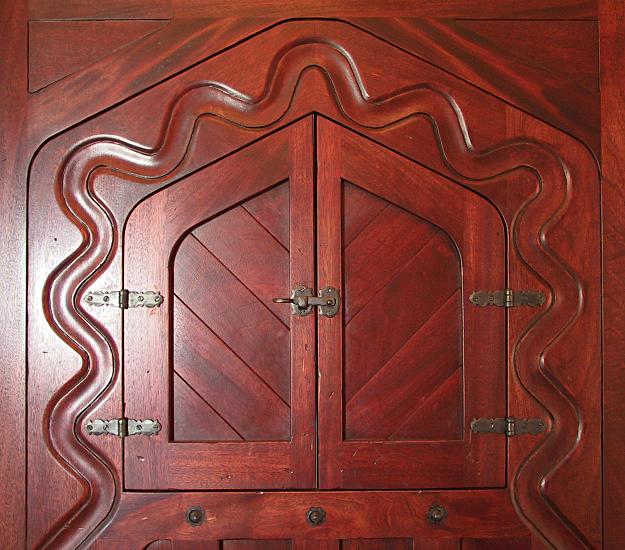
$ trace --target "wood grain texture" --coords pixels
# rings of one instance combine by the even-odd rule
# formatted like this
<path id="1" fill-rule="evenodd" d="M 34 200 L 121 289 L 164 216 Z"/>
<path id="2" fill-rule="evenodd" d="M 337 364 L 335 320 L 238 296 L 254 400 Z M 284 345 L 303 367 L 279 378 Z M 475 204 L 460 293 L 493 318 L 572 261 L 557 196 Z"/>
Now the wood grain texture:
<path id="1" fill-rule="evenodd" d="M 269 16 L 292 17 L 337 17 L 358 16 L 377 17 L 404 16 L 466 18 L 476 18 L 491 19 L 496 18 L 581 19 L 594 19 L 597 15 L 596 0 L 531 0 L 520 4 L 512 0 L 501 0 L 495 3 L 483 0 L 449 0 L 442 2 L 429 0 L 420 2 L 409 0 L 396 0 L 391 3 L 380 0 L 370 0 L 366 2 L 359 0 L 322 0 L 318 2 L 307 0 L 292 0 L 287 4 L 273 0 L 245 0 L 237 3 L 236 10 L 241 16 L 248 17 Z M 224 0 L 172 0 L 172 9 L 174 17 L 228 17 L 232 12 L 232 5 Z"/>
<path id="2" fill-rule="evenodd" d="M 591 356 L 586 369 L 562 370 L 561 355 L 547 354 L 543 363 L 540 358 L 555 339 L 560 347 L 575 330 L 577 341 L 589 342 L 590 353 L 595 347 L 592 322 L 597 301 L 592 277 L 596 233 L 584 231 L 589 252 L 573 250 L 567 209 L 591 204 L 596 181 L 592 159 L 572 139 L 549 130 L 526 115 L 442 73 L 428 68 L 409 56 L 337 22 L 293 22 L 265 32 L 207 64 L 217 82 L 231 82 L 232 88 L 247 91 L 244 97 L 258 98 L 257 102 L 239 102 L 217 86 L 196 86 L 206 82 L 206 67 L 199 66 L 80 127 L 45 148 L 33 169 L 35 190 L 48 184 L 59 163 L 51 150 L 58 146 L 60 158 L 75 145 L 103 132 L 126 135 L 131 142 L 154 144 L 137 151 L 122 140 L 104 145 L 107 158 L 123 169 L 137 163 L 143 179 L 178 164 L 184 147 L 172 148 L 154 165 L 147 162 L 159 143 L 167 143 L 168 127 L 179 142 L 201 149 L 203 141 L 193 139 L 196 117 L 209 111 L 244 127 L 268 128 L 279 118 L 282 125 L 313 108 L 326 113 L 414 159 L 459 180 L 466 187 L 481 188 L 488 197 L 489 178 L 527 165 L 540 175 L 541 193 L 519 206 L 511 221 L 514 249 L 520 264 L 550 283 L 558 300 L 535 318 L 522 318 L 514 350 L 513 371 L 527 391 L 558 420 L 546 439 L 529 441 L 519 460 L 533 453 L 517 472 L 519 461 L 513 462 L 515 501 L 528 524 L 556 545 L 574 548 L 588 546 L 567 520 L 543 497 L 541 482 L 559 468 L 559 473 L 576 460 L 585 440 L 577 441 L 581 413 L 591 429 L 597 412 L 593 384 L 587 384 L 582 393 L 581 374 L 597 372 Z M 54 312 L 62 315 L 73 308 L 72 293 L 81 281 L 96 274 L 104 255 L 87 267 L 55 297 L 62 306 Z M 236 60 L 254 60 L 250 64 L 257 72 L 237 81 Z M 97 382 L 99 391 L 106 390 L 110 375 L 110 355 L 102 357 L 104 368 Z M 103 231 L 110 237 L 109 218 L 92 204 Z M 153 118 L 155 106 L 171 105 L 171 110 L 160 109 L 171 126 Z M 583 454 L 586 471 L 595 473 L 592 448 Z M 579 226 L 597 218 L 593 209 L 574 223 Z M 91 396 L 85 394 L 77 406 L 80 410 L 93 405 Z M 514 233 L 541 235 L 540 240 L 525 242 Z M 104 345 L 107 340 L 91 335 L 77 334 L 82 343 L 93 338 Z M 96 321 L 86 315 L 83 330 L 91 331 Z M 467 132 L 475 133 L 483 147 L 474 147 Z M 505 120 L 520 121 L 507 134 Z M 250 135 L 237 141 L 224 130 L 218 130 L 241 146 Z M 284 43 L 300 45 L 286 53 L 281 47 Z M 410 144 L 416 138 L 423 138 L 418 152 Z M 488 113 L 488 129 L 478 123 Z M 324 73 L 305 70 L 311 67 L 324 67 Z M 422 85 L 436 81 L 439 91 Z M 335 108 L 335 97 L 340 99 L 342 114 Z M 86 186 L 85 173 L 75 180 Z M 324 34 L 323 43 L 309 40 Z M 350 63 L 340 51 L 350 52 Z M 384 58 L 384 70 L 375 65 Z M 562 159 L 567 161 L 568 172 L 563 170 Z M 180 105 L 172 104 L 172 98 L 181 99 Z M 577 184 L 582 173 L 585 186 Z M 77 417 L 69 410 L 70 423 Z M 458 110 L 446 100 L 452 97 Z M 37 203 L 43 212 L 46 201 Z M 90 471 L 90 479 L 101 479 Z M 108 243 L 97 254 L 104 254 Z M 35 303 L 42 296 L 34 293 Z M 56 183 L 61 197 L 63 188 Z M 441 150 L 446 164 L 440 161 Z"/>
<path id="3" fill-rule="evenodd" d="M 602 152 L 603 260 L 603 327 L 604 349 L 603 391 L 604 406 L 603 419 L 603 476 L 604 549 L 615 550 L 625 545 L 625 527 L 621 513 L 625 506 L 625 473 L 623 467 L 625 456 L 625 433 L 618 427 L 625 419 L 625 306 L 620 298 L 625 288 L 625 225 L 623 219 L 625 211 L 625 189 L 623 183 L 625 168 L 623 157 L 625 153 L 625 120 L 623 80 L 625 76 L 625 66 L 622 53 L 625 46 L 625 33 L 621 22 L 625 16 L 625 7 L 621 2 L 607 0 L 600 2 L 602 113 Z"/>
<path id="4" fill-rule="evenodd" d="M 27 60 L 26 7 L 24 0 L 0 4 L 0 54 L 3 60 L 0 64 L 0 221 L 3 236 L 0 240 L 0 289 L 4 297 L 0 302 L 3 325 L 0 335 L 0 344 L 3 350 L 0 366 L 0 417 L 12 420 L 1 424 L 0 431 L 0 478 L 4 487 L 0 494 L 0 508 L 3 518 L 0 522 L 0 547 L 21 549 L 25 543 L 25 518 L 24 514 L 26 499 L 25 474 L 25 444 L 26 386 L 25 345 L 26 315 L 25 310 L 26 275 L 26 189 L 29 157 L 24 147 L 28 129 L 26 125 L 27 101 L 26 94 Z"/>
<path id="5" fill-rule="evenodd" d="M 348 293 L 351 263 L 342 264 L 342 210 L 351 205 L 341 202 L 343 179 L 405 211 L 402 221 L 418 219 L 430 226 L 430 234 L 412 253 L 413 258 L 391 283 L 399 287 L 384 294 L 384 287 L 353 317 L 325 319 L 319 323 L 319 411 L 320 487 L 327 489 L 390 489 L 497 486 L 504 485 L 505 444 L 501 439 L 475 437 L 467 427 L 472 419 L 484 416 L 487 410 L 504 410 L 505 382 L 501 365 L 504 355 L 504 310 L 463 307 L 462 344 L 464 382 L 463 411 L 455 404 L 456 423 L 460 419 L 460 437 L 402 438 L 391 437 L 398 428 L 410 435 L 410 416 L 400 410 L 424 398 L 423 390 L 434 392 L 437 382 L 425 383 L 426 374 L 414 383 L 409 376 L 423 373 L 431 362 L 442 375 L 438 385 L 460 367 L 460 350 L 449 344 L 452 356 L 438 354 L 443 364 L 434 361 L 438 353 L 430 347 L 433 340 L 459 342 L 459 289 L 494 288 L 504 283 L 504 229 L 497 211 L 479 196 L 321 117 L 318 123 L 318 281 L 335 287 L 343 280 Z M 451 333 L 430 334 L 430 341 L 419 349 L 412 346 L 415 332 L 442 311 Z M 383 266 L 387 260 L 384 254 L 370 254 L 367 259 Z M 401 232 L 394 227 L 395 247 L 402 248 Z M 391 397 L 388 401 L 375 396 L 375 388 Z M 376 284 L 375 276 L 367 276 L 371 286 Z M 450 312 L 443 307 L 450 302 L 455 308 Z M 383 438 L 373 430 L 386 430 Z"/>
<path id="6" fill-rule="evenodd" d="M 506 20 L 508 21 L 458 20 L 457 25 L 474 33 L 486 44 L 508 58 L 511 63 L 514 59 L 531 68 L 538 68 L 558 77 L 550 81 L 553 92 L 557 81 L 561 93 L 571 89 L 571 83 L 575 81 L 575 87 L 581 88 L 588 94 L 597 97 L 599 81 L 599 64 L 597 44 L 599 28 L 597 20 L 575 21 Z M 597 122 L 592 126 L 597 132 Z"/>
<path id="7" fill-rule="evenodd" d="M 498 22 L 433 20 L 405 18 L 368 18 L 352 20 L 357 25 L 502 98 L 582 140 L 598 157 L 600 153 L 600 141 L 597 42 L 597 22 Z M 549 50 L 549 56 L 542 53 Z"/>
<path id="8" fill-rule="evenodd" d="M 511 506 L 506 491 L 484 491 L 438 492 L 326 492 L 204 493 L 200 492 L 167 494 L 149 493 L 127 493 L 123 495 L 118 514 L 119 520 L 111 524 L 101 535 L 101 541 L 127 539 L 138 547 L 158 537 L 189 540 L 202 540 L 210 529 L 210 539 L 307 539 L 312 541 L 360 539 L 411 538 L 457 538 L 463 535 L 476 538 L 486 538 L 496 536 L 504 530 L 511 536 L 524 536 L 525 530 Z M 184 513 L 189 507 L 198 505 L 213 513 L 211 522 L 197 528 L 189 526 L 184 520 Z M 427 509 L 435 502 L 443 503 L 449 513 L 448 521 L 434 528 L 427 520 Z M 309 525 L 306 520 L 306 512 L 312 506 L 321 506 L 326 512 L 326 523 L 316 527 Z M 141 528 L 137 526 L 140 517 L 146 517 Z M 159 521 L 148 521 L 156 517 Z"/>
<path id="9" fill-rule="evenodd" d="M 113 54 L 117 50 L 141 39 L 164 26 L 166 21 L 30 21 L 28 34 L 29 44 L 28 74 L 29 80 L 28 88 L 30 92 L 35 92 L 47 85 L 57 81 L 94 63 L 105 56 Z"/>
<path id="10" fill-rule="evenodd" d="M 30 20 L 47 19 L 164 19 L 171 17 L 171 0 L 113 0 L 103 3 L 96 0 L 28 0 L 28 16 Z"/>
<path id="11" fill-rule="evenodd" d="M 125 487 L 137 489 L 200 489 L 309 488 L 314 485 L 315 442 L 314 423 L 314 317 L 301 318 L 289 328 L 260 300 L 241 281 L 246 280 L 251 289 L 254 268 L 241 275 L 238 257 L 222 247 L 229 238 L 240 239 L 231 244 L 250 260 L 253 254 L 244 250 L 255 242 L 245 242 L 250 226 L 255 240 L 261 230 L 239 204 L 289 178 L 290 184 L 290 244 L 298 253 L 290 256 L 266 231 L 259 234 L 279 255 L 279 262 L 284 262 L 280 294 L 285 295 L 298 281 L 309 284 L 313 280 L 312 169 L 313 120 L 309 117 L 151 195 L 134 209 L 125 232 L 125 283 L 129 288 L 147 284 L 152 288 L 172 289 L 158 310 L 147 316 L 127 315 L 126 335 L 141 335 L 141 338 L 126 337 L 125 368 L 127 414 L 142 416 L 146 410 L 160 421 L 166 434 L 170 431 L 170 378 L 172 369 L 188 381 L 246 441 L 170 443 L 167 437 L 139 438 L 126 442 Z M 169 362 L 170 314 L 174 322 L 173 365 Z M 144 245 L 156 239 L 150 259 L 145 260 Z M 177 266 L 171 282 L 169 266 L 175 249 Z M 152 352 L 147 358 L 144 351 L 147 341 Z M 201 469 L 192 465 L 201 460 Z M 161 221 L 154 227 L 155 215 Z"/>
<path id="12" fill-rule="evenodd" d="M 189 19 L 171 21 L 161 30 L 136 43 L 120 48 L 114 56 L 108 56 L 80 72 L 41 90 L 30 99 L 29 109 L 34 115 L 29 124 L 30 144 L 34 150 L 47 138 L 118 103 L 131 97 L 201 61 L 207 59 L 237 42 L 273 24 L 276 20 L 263 18 L 247 19 L 230 17 L 217 20 Z M 64 109 L 59 109 L 59 102 L 63 105 Z"/>
<path id="13" fill-rule="evenodd" d="M 352 210 L 376 211 L 379 202 L 385 210 L 379 213 L 346 245 L 343 238 L 345 331 L 344 388 L 346 402 L 345 433 L 347 439 L 462 439 L 463 422 L 462 401 L 459 384 L 452 385 L 444 392 L 436 392 L 452 376 L 459 381 L 463 376 L 454 376 L 461 368 L 461 299 L 459 289 L 460 260 L 452 240 L 429 222 L 350 184 L 343 184 L 343 232 L 351 233 L 346 221 L 365 216 Z M 428 422 L 427 414 L 414 421 L 419 409 L 428 409 L 432 414 Z M 443 397 L 446 402 L 444 407 L 436 406 Z"/>

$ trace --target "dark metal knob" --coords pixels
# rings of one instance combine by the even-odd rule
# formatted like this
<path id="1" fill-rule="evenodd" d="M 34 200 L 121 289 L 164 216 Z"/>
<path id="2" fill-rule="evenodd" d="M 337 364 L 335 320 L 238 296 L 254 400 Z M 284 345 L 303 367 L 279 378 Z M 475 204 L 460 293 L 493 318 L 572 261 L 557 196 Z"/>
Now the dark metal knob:
<path id="1" fill-rule="evenodd" d="M 321 524 L 325 521 L 326 516 L 326 512 L 322 508 L 318 507 L 312 507 L 307 511 L 306 516 L 307 522 L 313 526 L 317 526 Z"/>
<path id="2" fill-rule="evenodd" d="M 435 524 L 439 524 L 447 518 L 448 514 L 446 510 L 442 505 L 438 504 L 433 504 L 429 509 L 427 513 L 427 518 L 429 522 Z"/>
<path id="3" fill-rule="evenodd" d="M 205 513 L 203 509 L 199 506 L 193 506 L 188 509 L 185 515 L 187 522 L 193 526 L 197 526 L 201 525 L 204 521 L 205 517 Z"/>

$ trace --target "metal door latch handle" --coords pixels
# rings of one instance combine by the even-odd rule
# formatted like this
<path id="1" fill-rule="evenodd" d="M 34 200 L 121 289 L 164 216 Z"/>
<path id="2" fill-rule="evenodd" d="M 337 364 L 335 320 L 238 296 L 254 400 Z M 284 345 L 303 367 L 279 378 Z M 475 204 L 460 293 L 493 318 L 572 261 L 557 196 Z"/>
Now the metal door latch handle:
<path id="1" fill-rule="evenodd" d="M 315 295 L 313 289 L 305 286 L 301 286 L 292 290 L 291 298 L 274 298 L 273 303 L 286 303 L 291 304 L 292 315 L 305 316 L 311 314 L 314 307 L 318 307 L 320 316 L 331 317 L 335 316 L 339 309 L 340 303 L 340 299 L 338 290 L 332 287 L 327 287 L 321 290 Z"/>

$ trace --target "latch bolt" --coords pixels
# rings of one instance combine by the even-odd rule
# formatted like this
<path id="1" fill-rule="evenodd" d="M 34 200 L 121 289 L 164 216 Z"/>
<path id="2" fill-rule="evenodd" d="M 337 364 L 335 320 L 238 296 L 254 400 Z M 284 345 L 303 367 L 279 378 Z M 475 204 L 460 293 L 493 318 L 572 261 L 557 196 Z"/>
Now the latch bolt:
<path id="1" fill-rule="evenodd" d="M 286 303 L 291 304 L 292 315 L 305 316 L 311 314 L 314 307 L 318 307 L 320 316 L 331 317 L 335 316 L 338 312 L 340 304 L 339 291 L 335 288 L 331 287 L 327 287 L 319 291 L 317 296 L 315 296 L 313 289 L 305 286 L 301 286 L 292 290 L 291 298 L 274 298 L 273 303 Z"/>

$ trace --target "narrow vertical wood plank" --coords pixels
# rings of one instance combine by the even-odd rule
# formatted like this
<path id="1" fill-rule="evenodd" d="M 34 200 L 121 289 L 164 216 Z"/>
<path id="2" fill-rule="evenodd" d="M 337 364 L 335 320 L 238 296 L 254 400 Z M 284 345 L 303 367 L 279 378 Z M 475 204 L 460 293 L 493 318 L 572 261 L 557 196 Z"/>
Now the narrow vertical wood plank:
<path id="1" fill-rule="evenodd" d="M 301 284 L 315 288 L 314 211 L 314 117 L 310 116 L 292 127 L 289 139 L 290 153 L 290 175 L 289 179 L 290 199 L 289 231 L 290 239 L 290 284 L 292 289 Z M 317 454 L 316 409 L 315 403 L 316 385 L 315 339 L 316 335 L 314 315 L 304 317 L 292 317 L 290 334 L 291 340 L 291 395 L 293 451 L 294 455 L 293 460 L 297 471 L 307 472 L 301 480 L 310 487 L 316 487 L 316 477 L 315 458 Z"/>
<path id="2" fill-rule="evenodd" d="M 0 334 L 0 344 L 3 350 L 0 365 L 0 418 L 8 420 L 0 425 L 0 477 L 4 488 L 0 493 L 0 509 L 2 516 L 0 523 L 0 547 L 19 549 L 25 545 L 25 394 L 25 334 L 26 200 L 27 158 L 22 146 L 26 141 L 25 131 L 27 91 L 27 36 L 25 0 L 15 0 L 0 4 L 0 53 L 3 61 L 0 65 L 0 222 L 3 237 L 0 241 L 0 314 L 4 324 Z"/>
<path id="3" fill-rule="evenodd" d="M 317 211 L 322 214 L 317 216 L 317 274 L 319 287 L 334 286 L 344 295 L 342 268 L 342 245 L 341 224 L 342 210 L 341 177 L 342 152 L 339 133 L 334 131 L 330 123 L 322 118 L 317 118 Z M 332 318 L 318 318 L 318 433 L 323 435 L 319 439 L 318 488 L 328 488 L 335 484 L 337 478 L 336 463 L 330 458 L 337 454 L 337 450 L 342 440 L 343 412 L 342 362 L 343 354 L 343 324 L 344 308 L 342 305 L 339 314 Z"/>
<path id="4" fill-rule="evenodd" d="M 601 0 L 600 5 L 600 25 L 602 148 L 603 170 L 602 193 L 603 223 L 603 304 L 604 372 L 603 388 L 604 410 L 603 501 L 604 549 L 614 550 L 625 547 L 625 523 L 622 518 L 625 507 L 625 471 L 623 464 L 625 453 L 625 433 L 622 428 L 625 416 L 625 305 L 622 298 L 625 288 L 625 253 L 625 188 L 623 183 L 625 176 L 625 90 L 622 85 L 625 74 L 625 60 L 622 55 L 625 44 L 625 29 L 622 24 L 625 17 L 625 4 L 620 0 Z"/>

